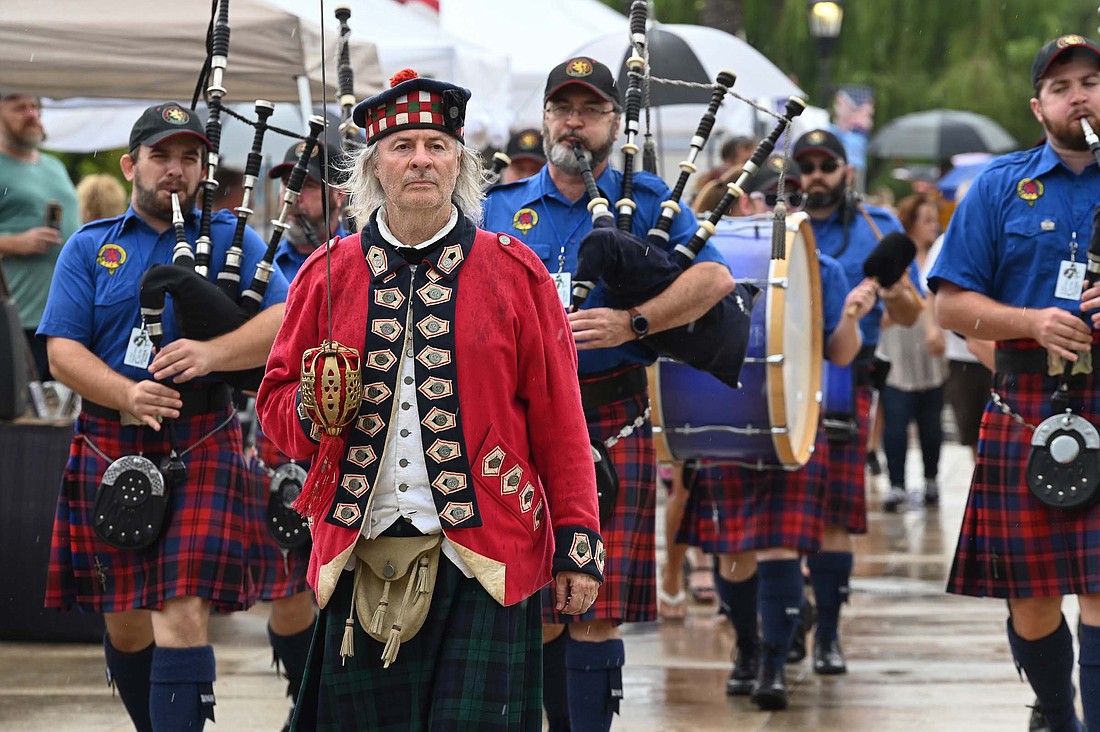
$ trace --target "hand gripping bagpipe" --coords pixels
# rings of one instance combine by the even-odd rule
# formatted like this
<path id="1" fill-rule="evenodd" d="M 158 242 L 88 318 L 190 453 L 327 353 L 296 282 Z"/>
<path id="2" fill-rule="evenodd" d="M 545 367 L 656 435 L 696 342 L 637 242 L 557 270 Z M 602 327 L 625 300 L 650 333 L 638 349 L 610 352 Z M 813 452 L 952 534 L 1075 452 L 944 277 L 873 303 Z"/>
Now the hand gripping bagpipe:
<path id="1" fill-rule="evenodd" d="M 633 217 L 633 203 L 618 202 L 620 231 L 613 230 L 607 200 L 599 192 L 583 151 L 575 147 L 591 201 L 588 206 L 593 216 L 593 229 L 581 243 L 573 292 L 573 308 L 579 308 L 599 279 L 607 286 L 612 306 L 624 309 L 640 305 L 664 291 L 693 261 L 712 234 L 722 213 L 742 191 L 742 187 L 772 151 L 778 138 L 806 104 L 792 97 L 773 132 L 761 142 L 736 183 L 730 184 L 723 206 L 716 207 L 711 219 L 703 222 L 689 243 L 677 245 L 671 253 L 666 250 L 673 219 L 680 209 L 677 202 L 695 168 L 694 162 L 710 134 L 718 107 L 736 78 L 731 72 L 720 72 L 712 98 L 691 142 L 688 159 L 680 163 L 681 173 L 670 199 L 662 204 L 661 217 L 644 241 L 628 232 L 631 226 L 623 227 L 623 215 Z M 749 312 L 756 289 L 739 283 L 734 290 L 694 322 L 647 336 L 642 343 L 658 354 L 671 357 L 712 375 L 735 389 L 747 347 Z M 632 191 L 633 154 L 637 151 L 631 133 L 631 92 L 628 87 L 623 192 L 624 201 Z M 785 241 L 784 217 L 778 215 L 780 258 Z M 631 74 L 630 88 L 638 82 L 639 74 Z M 638 126 L 634 109 L 634 130 Z"/>
<path id="2" fill-rule="evenodd" d="M 1083 510 L 1095 505 L 1100 498 L 1100 432 L 1091 422 L 1074 412 L 1070 400 L 1070 379 L 1074 373 L 1087 373 L 1095 368 L 1089 352 L 1084 352 L 1076 362 L 1066 362 L 1051 400 L 1053 414 L 1034 428 L 1026 471 L 1028 487 L 1033 496 L 1048 507 L 1066 510 Z M 1100 281 L 1100 205 L 1094 212 L 1083 290 Z M 1087 119 L 1083 117 L 1080 121 L 1088 147 L 1100 165 L 1100 140 Z"/>
<path id="3" fill-rule="evenodd" d="M 226 262 L 216 284 L 207 279 L 212 248 L 210 237 L 211 216 L 214 208 L 213 193 L 218 184 L 212 175 L 218 164 L 218 142 L 220 138 L 220 100 L 226 91 L 221 85 L 228 52 L 228 0 L 221 1 L 213 31 L 209 118 L 205 133 L 212 145 L 208 155 L 208 175 L 204 181 L 203 206 L 198 239 L 193 250 L 187 238 L 178 201 L 174 201 L 173 221 L 176 237 L 172 264 L 154 264 L 142 277 L 139 297 L 142 315 L 151 338 L 157 346 L 163 339 L 163 314 L 167 295 L 171 293 L 177 324 L 183 337 L 203 341 L 234 331 L 259 311 L 272 272 L 275 252 L 286 228 L 289 211 L 300 193 L 308 163 L 325 124 L 321 117 L 310 118 L 310 133 L 290 176 L 278 220 L 272 221 L 273 231 L 262 261 L 258 264 L 249 288 L 239 295 L 243 237 L 251 214 L 251 197 L 261 163 L 261 146 L 273 105 L 262 100 L 256 102 L 256 129 L 245 172 L 245 191 L 241 206 L 236 209 L 237 221 L 233 239 L 226 255 Z M 256 390 L 263 375 L 263 367 L 217 374 L 229 385 L 246 390 Z"/>

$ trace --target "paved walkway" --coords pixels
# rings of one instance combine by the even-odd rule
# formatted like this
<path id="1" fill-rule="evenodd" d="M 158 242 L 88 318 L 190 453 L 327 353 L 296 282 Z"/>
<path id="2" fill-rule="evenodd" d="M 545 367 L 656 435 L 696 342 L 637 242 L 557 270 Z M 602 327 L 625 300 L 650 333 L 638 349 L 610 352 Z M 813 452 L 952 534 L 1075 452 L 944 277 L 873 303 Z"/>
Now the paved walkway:
<path id="1" fill-rule="evenodd" d="M 972 467 L 968 450 L 947 444 L 942 461 L 943 505 L 939 510 L 913 509 L 897 516 L 878 512 L 884 486 L 872 485 L 870 534 L 859 541 L 851 604 L 845 609 L 842 635 L 851 673 L 840 677 L 815 677 L 806 661 L 787 669 L 792 682 L 792 708 L 782 713 L 762 713 L 745 699 L 728 699 L 723 693 L 733 632 L 715 617 L 713 605 L 694 605 L 686 622 L 638 625 L 628 628 L 624 711 L 613 727 L 614 732 L 673 732 L 821 730 L 827 732 L 907 732 L 919 730 L 991 732 L 1026 729 L 1030 690 L 1018 680 L 1002 633 L 1005 614 L 1002 602 L 946 596 L 942 591 Z M 52 732 L 124 732 L 132 729 L 119 702 L 104 683 L 102 651 L 98 645 L 0 643 L 0 729 Z M 212 625 L 218 660 L 218 722 L 206 729 L 239 732 L 278 732 L 285 717 L 284 685 L 273 673 L 265 633 L 265 608 L 242 614 L 215 618 Z M 920 470 L 916 461 L 909 463 L 914 486 Z"/>

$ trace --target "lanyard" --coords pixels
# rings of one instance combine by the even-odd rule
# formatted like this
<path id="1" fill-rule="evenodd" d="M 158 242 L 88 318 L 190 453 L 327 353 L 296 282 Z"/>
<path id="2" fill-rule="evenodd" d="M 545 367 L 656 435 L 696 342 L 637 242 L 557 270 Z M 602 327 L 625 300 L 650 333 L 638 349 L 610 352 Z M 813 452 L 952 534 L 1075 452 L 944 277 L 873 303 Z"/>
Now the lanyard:
<path id="1" fill-rule="evenodd" d="M 574 237 L 586 220 L 582 215 L 564 239 L 562 237 L 558 228 L 556 225 L 553 214 L 548 203 L 548 194 L 545 188 L 545 178 L 540 181 L 540 201 L 547 219 L 560 247 L 558 262 L 558 273 L 563 272 L 568 242 Z M 570 212 L 576 204 L 570 204 Z"/>

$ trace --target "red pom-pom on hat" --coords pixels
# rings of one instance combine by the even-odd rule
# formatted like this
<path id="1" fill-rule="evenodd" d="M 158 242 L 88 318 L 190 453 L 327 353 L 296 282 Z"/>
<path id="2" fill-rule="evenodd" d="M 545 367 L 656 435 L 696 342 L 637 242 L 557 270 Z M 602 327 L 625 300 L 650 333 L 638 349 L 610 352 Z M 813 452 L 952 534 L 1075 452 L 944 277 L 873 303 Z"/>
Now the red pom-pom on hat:
<path id="1" fill-rule="evenodd" d="M 419 78 L 419 74 L 414 70 L 406 68 L 394 74 L 390 79 L 390 87 L 392 88 L 403 82 L 413 79 Z"/>

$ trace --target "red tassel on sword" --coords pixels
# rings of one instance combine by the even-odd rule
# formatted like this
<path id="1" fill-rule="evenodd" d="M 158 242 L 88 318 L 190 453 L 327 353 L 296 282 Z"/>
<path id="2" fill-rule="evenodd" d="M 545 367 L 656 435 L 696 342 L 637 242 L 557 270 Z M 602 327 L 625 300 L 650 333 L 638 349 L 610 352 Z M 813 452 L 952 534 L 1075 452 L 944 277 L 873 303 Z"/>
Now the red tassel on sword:
<path id="1" fill-rule="evenodd" d="M 359 351 L 327 339 L 318 347 L 303 352 L 300 391 L 302 404 L 309 418 L 324 430 L 319 448 L 300 494 L 292 507 L 302 515 L 315 520 L 326 510 L 333 500 L 339 478 L 340 463 L 345 449 L 344 427 L 353 420 L 359 409 L 363 395 Z"/>

